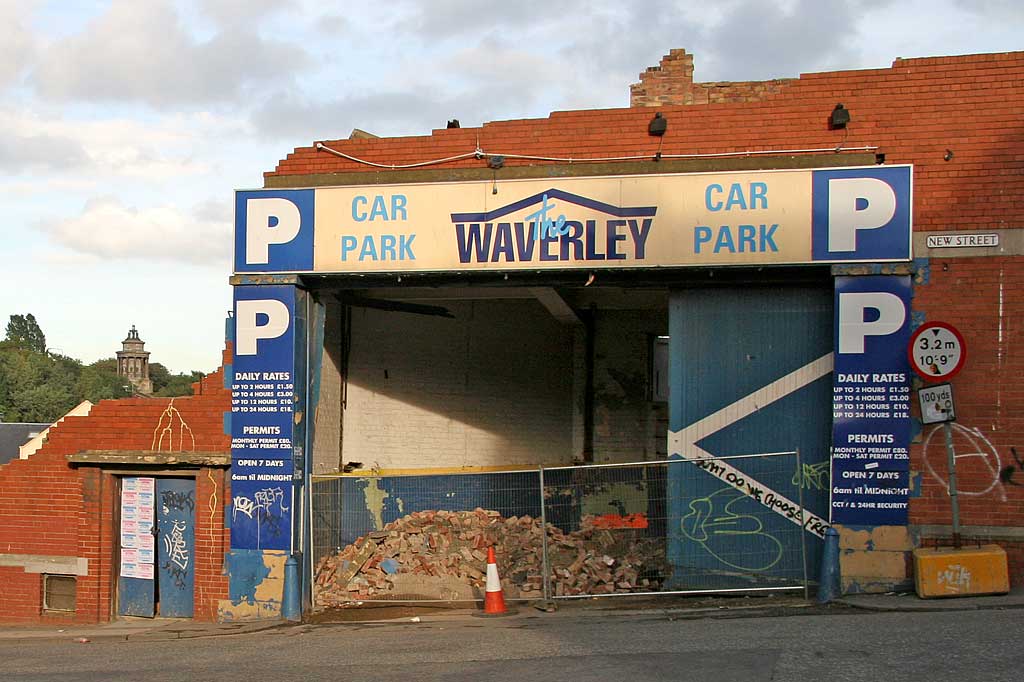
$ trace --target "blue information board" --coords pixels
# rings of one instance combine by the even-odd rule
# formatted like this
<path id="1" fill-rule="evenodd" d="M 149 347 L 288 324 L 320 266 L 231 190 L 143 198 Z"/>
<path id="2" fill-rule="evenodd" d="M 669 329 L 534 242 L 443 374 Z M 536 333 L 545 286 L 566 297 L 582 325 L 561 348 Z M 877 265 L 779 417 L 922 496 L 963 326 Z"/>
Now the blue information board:
<path id="1" fill-rule="evenodd" d="M 293 459 L 293 409 L 297 385 L 295 374 L 295 312 L 296 290 L 293 286 L 234 286 L 235 342 L 232 388 L 232 459 L 231 476 L 232 498 L 231 540 L 234 549 L 290 549 L 294 468 Z"/>
<path id="2" fill-rule="evenodd" d="M 906 524 L 909 492 L 910 394 L 910 370 L 906 350 L 911 328 L 910 312 L 911 278 L 902 276 L 864 276 L 860 277 L 837 277 L 835 281 L 836 334 L 833 392 L 833 435 L 831 504 L 832 522 L 856 525 Z"/>

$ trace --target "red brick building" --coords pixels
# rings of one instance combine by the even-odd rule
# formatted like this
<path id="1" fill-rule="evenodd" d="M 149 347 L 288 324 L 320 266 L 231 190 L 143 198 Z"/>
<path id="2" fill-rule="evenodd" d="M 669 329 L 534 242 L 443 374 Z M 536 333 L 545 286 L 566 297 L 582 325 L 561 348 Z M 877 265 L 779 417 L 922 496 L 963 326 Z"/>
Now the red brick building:
<path id="1" fill-rule="evenodd" d="M 913 167 L 913 261 L 904 264 L 834 265 L 830 276 L 899 275 L 911 277 L 913 325 L 940 319 L 961 329 L 969 350 L 966 366 L 954 380 L 958 413 L 953 439 L 958 458 L 961 517 L 967 542 L 998 542 L 1008 553 L 1012 583 L 1024 580 L 1024 475 L 1022 359 L 1010 349 L 1024 319 L 1024 236 L 1020 215 L 1024 183 L 1024 142 L 1019 113 L 1024 100 L 1024 52 L 896 60 L 889 68 L 805 74 L 793 79 L 739 83 L 695 83 L 693 57 L 675 49 L 631 86 L 630 108 L 555 112 L 545 119 L 494 121 L 477 128 L 437 129 L 430 136 L 325 141 L 294 150 L 264 177 L 271 189 L 479 181 L 500 198 L 503 180 L 556 178 L 907 164 Z M 907 523 L 840 527 L 844 589 L 855 591 L 910 586 L 910 549 L 950 538 L 950 506 L 941 427 L 916 425 L 911 445 Z M 666 425 L 657 405 L 638 397 L 633 404 L 647 407 L 625 414 L 630 389 L 619 381 L 617 403 L 597 406 L 597 431 L 576 454 L 586 461 L 623 461 L 626 452 L 656 454 Z M 507 270 L 504 279 L 533 286 L 554 284 L 570 307 L 584 308 L 593 300 L 561 281 L 535 281 Z M 595 284 L 629 287 L 645 278 L 636 273 L 613 277 L 597 271 Z M 415 275 L 399 275 L 378 286 L 416 287 Z M 765 268 L 762 283 L 780 286 L 788 277 Z M 648 133 L 655 112 L 668 124 L 663 136 Z M 850 122 L 834 126 L 831 116 L 841 103 Z M 692 288 L 700 277 L 689 272 L 673 284 Z M 598 332 L 598 364 L 612 353 Z M 335 471 L 340 463 L 314 459 L 318 471 Z M 458 464 L 499 464 L 480 456 Z M 636 332 L 665 334 L 654 322 Z M 349 389 L 348 414 L 355 416 L 353 391 Z M 729 276 L 724 268 L 702 276 Z M 353 447 L 351 459 L 369 458 Z M 928 236 L 942 236 L 945 240 L 929 245 Z M 624 325 L 646 318 L 637 312 Z M 546 368 L 547 376 L 558 376 L 559 368 Z M 957 237 L 984 234 L 979 241 Z M 329 375 L 320 384 L 330 391 Z M 632 356 L 646 352 L 639 344 Z"/>
<path id="2" fill-rule="evenodd" d="M 338 473 L 354 462 L 368 468 L 446 468 L 655 461 L 671 454 L 671 406 L 651 386 L 654 340 L 667 337 L 675 303 L 726 313 L 716 321 L 753 316 L 796 283 L 803 287 L 793 299 L 807 310 L 820 303 L 824 314 L 812 325 L 831 351 L 833 281 L 885 275 L 907 279 L 912 289 L 913 324 L 939 319 L 960 329 L 968 349 L 966 366 L 955 378 L 957 420 L 954 432 L 964 538 L 1000 544 L 1008 553 L 1011 584 L 1024 580 L 1024 363 L 1013 347 L 1024 319 L 1024 230 L 1019 213 L 1024 189 L 1024 52 L 896 60 L 890 68 L 810 74 L 793 79 L 745 83 L 695 83 L 692 56 L 675 49 L 632 86 L 629 108 L 555 112 L 545 119 L 494 121 L 477 128 L 438 129 L 427 136 L 330 140 L 297 149 L 264 176 L 266 189 L 284 195 L 296 188 L 424 186 L 430 191 L 454 183 L 474 183 L 499 203 L 513 183 L 537 180 L 556 186 L 564 179 L 747 173 L 910 165 L 913 170 L 913 257 L 895 262 L 773 267 L 761 264 L 680 268 L 419 271 L 384 267 L 368 273 L 320 273 L 295 265 L 267 280 L 258 267 L 236 275 L 236 287 L 285 286 L 299 292 L 292 309 L 308 304 L 310 376 L 294 386 L 310 389 L 292 443 L 305 446 L 306 460 L 286 459 L 304 479 L 292 498 L 270 497 L 263 511 L 230 513 L 255 539 L 269 507 L 303 510 L 313 475 Z M 193 398 L 108 401 L 55 427 L 38 453 L 0 467 L 0 516 L 6 523 L 0 538 L 0 620 L 97 622 L 117 616 L 123 483 L 126 478 L 186 478 L 194 481 L 194 617 L 212 620 L 231 591 L 236 605 L 249 594 L 247 617 L 280 613 L 281 585 L 255 595 L 226 567 L 233 555 L 256 567 L 244 581 L 259 583 L 264 562 L 282 566 L 289 548 L 236 543 L 225 526 L 231 441 L 224 424 L 232 396 L 220 371 L 204 379 Z M 951 536 L 942 428 L 917 424 L 911 439 L 905 523 L 839 524 L 844 590 L 906 589 L 911 583 L 910 550 Z M 818 464 L 829 465 L 832 384 L 824 382 L 802 403 L 790 436 L 816 431 Z M 75 602 L 57 593 L 63 610 L 47 608 L 46 576 L 70 577 Z M 715 357 L 714 372 L 757 361 L 758 352 L 736 345 L 736 361 Z M 379 522 L 391 491 L 374 489 L 362 512 Z M 457 328 L 421 315 L 440 304 L 463 320 Z M 309 530 L 293 516 L 295 550 L 311 555 Z M 378 208 L 353 202 L 351 218 L 357 223 Z M 392 199 L 380 214 L 404 218 L 405 204 Z M 829 489 L 818 486 L 819 514 L 828 514 Z M 649 132 L 655 112 L 668 124 L 662 136 Z M 832 124 L 839 103 L 850 116 L 845 126 Z M 701 374 L 700 357 L 693 369 L 710 384 L 732 381 Z M 737 297 L 724 299 L 713 286 L 721 281 Z M 509 350 L 510 337 L 534 354 Z M 770 448 L 768 429 L 753 433 Z M 749 292 L 770 292 L 749 303 Z"/>

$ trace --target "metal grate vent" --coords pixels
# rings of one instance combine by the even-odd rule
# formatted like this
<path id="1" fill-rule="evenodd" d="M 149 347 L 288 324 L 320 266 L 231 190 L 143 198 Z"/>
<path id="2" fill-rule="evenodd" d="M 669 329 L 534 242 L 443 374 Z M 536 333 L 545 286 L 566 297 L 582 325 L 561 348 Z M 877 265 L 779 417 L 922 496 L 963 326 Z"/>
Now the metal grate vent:
<path id="1" fill-rule="evenodd" d="M 43 608 L 48 611 L 65 611 L 74 612 L 76 608 L 77 580 L 75 576 L 65 575 L 53 575 L 43 574 Z"/>

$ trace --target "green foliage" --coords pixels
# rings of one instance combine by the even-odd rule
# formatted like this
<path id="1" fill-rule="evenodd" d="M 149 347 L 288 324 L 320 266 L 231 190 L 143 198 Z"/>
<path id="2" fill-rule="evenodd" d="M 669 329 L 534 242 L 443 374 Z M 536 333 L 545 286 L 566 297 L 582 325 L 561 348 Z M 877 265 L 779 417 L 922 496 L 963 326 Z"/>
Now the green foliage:
<path id="1" fill-rule="evenodd" d="M 171 378 L 169 370 L 163 365 L 159 363 L 149 363 L 149 374 L 153 387 L 154 393 L 160 393 L 158 392 L 167 386 Z"/>
<path id="2" fill-rule="evenodd" d="M 131 389 L 126 379 L 117 375 L 117 361 L 113 358 L 103 359 L 82 368 L 77 384 L 77 393 L 84 399 L 95 403 L 102 399 L 128 397 L 131 393 Z"/>
<path id="3" fill-rule="evenodd" d="M 154 381 L 154 395 L 162 397 L 170 397 L 192 395 L 192 384 L 201 380 L 204 375 L 200 372 L 193 371 L 189 374 L 183 374 L 169 375 L 165 384 L 158 389 Z M 152 364 L 150 377 L 152 378 Z"/>
<path id="4" fill-rule="evenodd" d="M 46 353 L 46 342 L 45 337 L 33 314 L 23 315 L 11 315 L 6 330 L 5 341 L 11 342 L 38 353 Z"/>
<path id="5" fill-rule="evenodd" d="M 94 402 L 105 399 L 126 397 L 134 393 L 126 379 L 117 375 L 117 362 L 115 358 L 106 358 L 85 366 L 75 359 L 45 350 L 45 339 L 32 314 L 12 315 L 7 326 L 7 338 L 0 343 L 0 420 L 10 422 L 53 422 L 85 399 Z M 192 395 L 192 382 L 200 380 L 204 374 L 197 372 L 173 375 L 162 365 L 154 363 L 150 365 L 150 375 L 154 385 L 154 394 L 163 397 Z"/>
<path id="6" fill-rule="evenodd" d="M 6 341 L 0 345 L 0 413 L 5 421 L 42 422 L 54 421 L 78 403 L 77 383 L 82 366 L 74 359 L 59 355 L 38 352 L 24 346 L 18 342 Z"/>

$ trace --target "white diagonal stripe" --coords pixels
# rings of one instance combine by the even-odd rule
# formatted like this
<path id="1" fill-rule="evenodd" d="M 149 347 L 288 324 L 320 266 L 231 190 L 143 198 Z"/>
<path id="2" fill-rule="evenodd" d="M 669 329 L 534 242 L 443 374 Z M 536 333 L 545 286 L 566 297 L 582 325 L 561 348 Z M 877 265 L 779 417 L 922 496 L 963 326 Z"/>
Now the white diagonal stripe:
<path id="1" fill-rule="evenodd" d="M 768 405 L 798 390 L 831 372 L 833 368 L 833 353 L 830 352 L 820 358 L 784 376 L 677 432 L 670 432 L 670 447 L 681 447 L 692 444 L 735 423 Z"/>
<path id="2" fill-rule="evenodd" d="M 695 443 L 756 412 L 762 408 L 804 387 L 833 371 L 833 353 L 829 353 L 761 388 L 679 431 L 669 431 L 669 455 L 681 456 L 689 460 L 706 460 L 699 465 L 702 469 L 791 521 L 820 537 L 824 537 L 824 531 L 830 526 L 827 521 L 805 509 L 801 518 L 798 505 L 732 466 L 728 461 L 719 459 Z"/>

